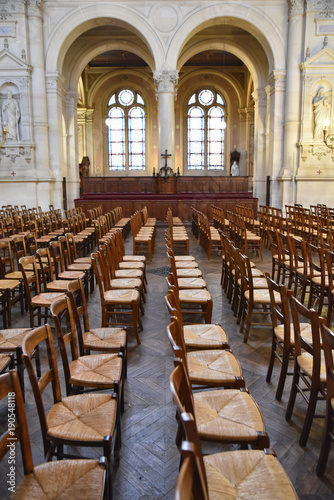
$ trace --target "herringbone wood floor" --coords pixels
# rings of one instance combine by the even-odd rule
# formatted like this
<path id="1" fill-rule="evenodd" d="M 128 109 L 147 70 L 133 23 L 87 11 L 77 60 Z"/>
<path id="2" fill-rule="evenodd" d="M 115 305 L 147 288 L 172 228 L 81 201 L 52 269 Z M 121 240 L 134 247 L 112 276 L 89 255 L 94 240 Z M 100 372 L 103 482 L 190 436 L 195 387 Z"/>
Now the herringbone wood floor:
<path id="1" fill-rule="evenodd" d="M 173 365 L 173 358 L 166 334 L 166 328 L 169 318 L 164 302 L 166 287 L 164 272 L 168 264 L 164 244 L 164 227 L 159 227 L 157 233 L 156 245 L 153 262 L 148 264 L 148 291 L 143 320 L 144 331 L 140 334 L 142 343 L 139 347 L 129 329 L 129 341 L 128 377 L 125 390 L 125 411 L 122 417 L 122 444 L 120 465 L 114 472 L 114 500 L 149 500 L 172 499 L 178 469 L 179 455 L 174 443 L 176 428 L 174 407 L 169 389 L 168 377 Z M 332 451 L 325 476 L 321 479 L 317 478 L 315 471 L 324 423 L 322 419 L 315 419 L 307 446 L 303 448 L 297 445 L 306 405 L 298 398 L 291 422 L 287 423 L 284 418 L 289 392 L 289 380 L 281 402 L 275 401 L 278 367 L 275 367 L 271 385 L 266 383 L 265 378 L 270 350 L 270 329 L 264 327 L 252 328 L 248 344 L 244 344 L 226 298 L 220 287 L 220 256 L 215 254 L 209 261 L 188 227 L 188 232 L 191 238 L 190 249 L 198 262 L 206 280 L 214 301 L 213 322 L 220 322 L 228 332 L 231 346 L 241 363 L 248 389 L 258 403 L 264 416 L 272 447 L 288 474 L 300 498 L 304 500 L 334 499 L 334 448 Z M 43 452 L 38 419 L 28 381 L 26 376 L 26 406 L 35 464 L 43 462 Z M 90 323 L 92 327 L 100 325 L 99 299 L 97 290 L 89 298 Z M 8 498 L 6 479 L 8 468 L 6 460 L 0 466 L 0 498 Z M 261 269 L 270 271 L 269 252 L 265 252 L 264 261 L 251 257 Z M 27 326 L 27 318 L 16 315 L 16 326 Z M 127 251 L 131 252 L 131 239 L 129 236 L 126 243 Z M 0 419 L 5 421 L 6 411 L 1 407 Z M 216 448 L 205 445 L 203 451 L 211 451 Z"/>

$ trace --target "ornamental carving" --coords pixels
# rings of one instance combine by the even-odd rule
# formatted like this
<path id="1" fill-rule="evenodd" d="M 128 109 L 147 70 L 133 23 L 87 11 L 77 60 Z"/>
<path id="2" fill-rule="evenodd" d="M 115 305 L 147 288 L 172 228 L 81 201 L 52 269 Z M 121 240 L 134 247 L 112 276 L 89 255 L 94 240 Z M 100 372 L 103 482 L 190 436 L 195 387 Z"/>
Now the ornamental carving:
<path id="1" fill-rule="evenodd" d="M 324 13 L 324 11 L 334 10 L 333 8 L 333 4 L 332 0 L 305 0 L 306 6 L 306 11 L 319 11 L 320 13 Z"/>
<path id="2" fill-rule="evenodd" d="M 289 16 L 297 14 L 304 14 L 304 0 L 287 0 L 288 2 L 289 12 Z"/>
<path id="3" fill-rule="evenodd" d="M 161 71 L 154 71 L 153 73 L 154 83 L 157 87 L 157 92 L 174 92 L 175 86 L 176 86 L 178 82 L 178 78 L 179 74 L 178 71 L 172 71 L 165 70 Z"/>
<path id="4" fill-rule="evenodd" d="M 0 12 L 3 13 L 24 13 L 25 11 L 25 0 L 17 0 L 13 1 L 5 0 L 0 0 Z"/>

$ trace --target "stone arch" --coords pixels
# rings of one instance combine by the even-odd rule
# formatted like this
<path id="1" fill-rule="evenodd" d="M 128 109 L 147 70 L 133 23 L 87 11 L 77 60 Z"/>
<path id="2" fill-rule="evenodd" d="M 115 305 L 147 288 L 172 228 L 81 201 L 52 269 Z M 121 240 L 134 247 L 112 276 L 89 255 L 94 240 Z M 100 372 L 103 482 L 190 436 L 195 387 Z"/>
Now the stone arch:
<path id="1" fill-rule="evenodd" d="M 69 88 L 74 89 L 76 88 L 78 80 L 81 74 L 83 69 L 89 61 L 102 52 L 107 51 L 111 49 L 116 50 L 124 50 L 135 53 L 145 61 L 151 67 L 155 64 L 150 54 L 141 47 L 128 41 L 121 42 L 118 40 L 108 39 L 108 41 L 95 44 L 89 47 L 90 48 L 83 47 L 81 52 L 76 52 L 76 59 L 73 65 L 68 63 L 69 70 L 67 75 L 65 70 L 66 77 L 64 85 Z"/>
<path id="2" fill-rule="evenodd" d="M 125 7 L 119 6 L 116 11 L 114 6 L 106 4 L 102 5 L 93 5 L 81 6 L 81 7 L 70 12 L 56 23 L 50 33 L 49 39 L 46 44 L 46 72 L 55 72 L 62 73 L 62 68 L 68 49 L 77 38 L 88 30 L 97 26 L 101 26 L 105 24 L 112 26 L 121 26 L 136 34 L 151 51 L 153 60 L 156 61 L 163 57 L 163 49 L 161 41 L 143 15 L 135 14 L 130 10 Z M 126 23 L 123 19 L 127 19 Z"/>
<path id="3" fill-rule="evenodd" d="M 194 34 L 213 24 L 217 25 L 221 24 L 225 25 L 230 24 L 243 29 L 250 33 L 262 46 L 267 57 L 269 74 L 275 69 L 285 69 L 285 55 L 283 41 L 277 33 L 277 29 L 274 23 L 269 17 L 253 7 L 249 7 L 235 3 L 229 4 L 224 4 L 216 5 L 216 8 L 206 7 L 198 11 L 184 22 L 180 25 L 169 47 L 166 62 L 166 67 L 173 68 L 178 66 L 178 59 L 185 44 L 191 39 Z"/>
<path id="4" fill-rule="evenodd" d="M 260 81 L 265 83 L 266 76 L 257 57 L 251 56 L 247 53 L 247 49 L 233 42 L 228 41 L 228 42 L 217 40 L 208 43 L 206 39 L 191 46 L 183 53 L 178 62 L 178 68 L 181 68 L 186 61 L 194 55 L 199 52 L 213 49 L 224 50 L 233 54 L 243 61 L 248 68 L 250 72 L 256 88 L 260 85 Z"/>

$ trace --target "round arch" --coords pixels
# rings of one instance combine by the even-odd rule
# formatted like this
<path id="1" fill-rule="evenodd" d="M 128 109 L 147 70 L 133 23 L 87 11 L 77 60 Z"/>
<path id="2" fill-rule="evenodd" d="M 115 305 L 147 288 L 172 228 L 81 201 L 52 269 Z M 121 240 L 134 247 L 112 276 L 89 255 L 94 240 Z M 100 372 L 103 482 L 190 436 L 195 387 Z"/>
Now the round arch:
<path id="1" fill-rule="evenodd" d="M 125 50 L 134 53 L 140 57 L 151 67 L 154 63 L 153 59 L 148 51 L 132 42 L 127 41 L 125 40 L 121 42 L 119 40 L 110 39 L 87 47 L 83 47 L 79 52 L 75 51 L 75 61 L 68 64 L 69 72 L 66 71 L 67 76 L 65 81 L 64 86 L 71 89 L 77 89 L 77 83 L 82 72 L 85 67 L 91 60 L 102 52 L 110 50 Z M 66 57 L 64 63 L 65 65 Z"/>
<path id="2" fill-rule="evenodd" d="M 260 43 L 263 48 L 267 58 L 270 73 L 275 69 L 285 69 L 285 55 L 283 42 L 277 31 L 277 27 L 268 16 L 256 9 L 235 3 L 231 4 L 222 3 L 216 6 L 215 10 L 210 7 L 205 7 L 197 12 L 180 25 L 169 47 L 166 62 L 167 67 L 173 68 L 178 66 L 178 58 L 183 48 L 193 35 L 212 25 L 227 24 L 236 26 L 245 30 L 250 34 Z"/>
<path id="3" fill-rule="evenodd" d="M 232 53 L 245 63 L 251 75 L 255 86 L 257 87 L 262 84 L 262 86 L 266 86 L 266 79 L 267 75 L 262 68 L 257 56 L 253 54 L 251 57 L 248 53 L 247 47 L 243 47 L 239 44 L 229 41 L 221 41 L 217 40 L 213 41 L 202 40 L 188 48 L 181 56 L 178 62 L 178 69 L 180 69 L 189 58 L 202 51 L 215 49 L 216 50 L 223 50 Z"/>
<path id="4" fill-rule="evenodd" d="M 123 70 L 113 71 L 112 75 L 108 74 L 103 75 L 95 81 L 89 91 L 88 98 L 88 102 L 91 103 L 94 101 L 96 95 L 99 91 L 102 86 L 109 80 L 114 80 L 123 75 Z M 152 79 L 146 76 L 141 73 L 139 73 L 135 70 L 127 70 L 127 74 L 130 76 L 139 77 L 146 82 L 147 86 L 150 87 L 151 91 L 154 91 L 154 87 Z M 122 86 L 121 81 L 117 85 Z"/>
<path id="5" fill-rule="evenodd" d="M 106 4 L 93 4 L 95 5 L 82 6 L 70 12 L 57 23 L 53 27 L 50 33 L 49 39 L 46 45 L 46 72 L 55 72 L 62 73 L 62 68 L 68 49 L 77 38 L 88 30 L 98 26 L 108 25 L 113 26 L 123 27 L 136 34 L 151 51 L 155 67 L 155 61 L 164 58 L 164 51 L 161 41 L 143 15 L 135 14 L 130 10 L 125 7 L 119 6 L 116 11 L 114 6 Z M 123 19 L 127 19 L 126 23 Z"/>

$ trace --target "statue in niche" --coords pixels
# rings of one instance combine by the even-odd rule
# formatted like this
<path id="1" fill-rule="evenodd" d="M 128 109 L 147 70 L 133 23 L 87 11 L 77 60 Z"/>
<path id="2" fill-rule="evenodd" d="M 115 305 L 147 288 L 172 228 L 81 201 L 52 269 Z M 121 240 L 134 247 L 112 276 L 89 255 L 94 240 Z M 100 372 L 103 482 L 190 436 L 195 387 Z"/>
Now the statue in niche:
<path id="1" fill-rule="evenodd" d="M 320 87 L 317 92 L 312 101 L 314 117 L 314 130 L 313 137 L 315 141 L 322 141 L 323 135 L 323 130 L 324 126 L 323 123 L 324 119 L 329 118 L 330 105 L 328 99 L 325 95 L 325 91 L 324 87 Z"/>
<path id="2" fill-rule="evenodd" d="M 234 161 L 231 167 L 230 175 L 233 176 L 240 176 L 240 168 L 237 162 L 235 161 Z"/>
<path id="3" fill-rule="evenodd" d="M 19 135 L 18 124 L 20 117 L 20 111 L 18 101 L 13 97 L 13 93 L 10 91 L 7 92 L 7 97 L 4 101 L 2 105 L 2 117 L 3 125 L 6 125 L 7 131 L 7 140 L 9 139 L 19 141 Z"/>

